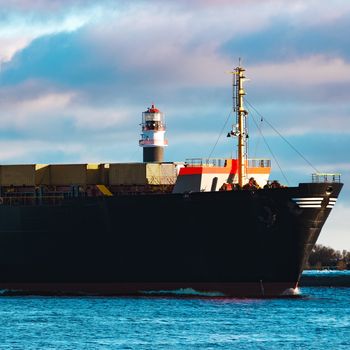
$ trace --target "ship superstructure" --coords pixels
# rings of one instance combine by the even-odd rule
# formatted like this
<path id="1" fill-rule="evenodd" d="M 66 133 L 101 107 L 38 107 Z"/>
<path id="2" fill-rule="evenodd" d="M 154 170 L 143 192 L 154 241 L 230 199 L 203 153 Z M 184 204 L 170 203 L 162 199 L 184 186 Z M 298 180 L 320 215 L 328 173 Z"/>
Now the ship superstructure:
<path id="1" fill-rule="evenodd" d="M 268 182 L 271 169 L 271 161 L 268 159 L 249 159 L 247 147 L 248 137 L 248 132 L 246 120 L 248 113 L 244 106 L 244 100 L 245 92 L 243 84 L 246 78 L 244 74 L 245 69 L 239 66 L 232 72 L 233 76 L 233 110 L 235 117 L 236 125 L 235 123 L 227 136 L 237 138 L 237 159 L 209 159 L 193 158 L 186 161 L 184 168 L 181 168 L 174 190 L 175 193 L 186 191 L 216 191 L 223 190 L 242 189 L 244 185 L 249 184 L 249 179 L 254 178 L 255 184 L 262 189 Z"/>

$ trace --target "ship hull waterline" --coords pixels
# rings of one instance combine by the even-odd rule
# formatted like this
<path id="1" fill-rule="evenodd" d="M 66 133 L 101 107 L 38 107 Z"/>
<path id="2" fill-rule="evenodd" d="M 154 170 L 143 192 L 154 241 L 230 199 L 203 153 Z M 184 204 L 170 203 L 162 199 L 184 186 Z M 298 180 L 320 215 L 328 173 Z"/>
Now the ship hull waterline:
<path id="1" fill-rule="evenodd" d="M 296 288 L 305 263 L 331 210 L 331 204 L 338 196 L 343 184 L 310 183 L 288 188 L 247 191 L 214 192 L 147 195 L 124 195 L 111 197 L 77 198 L 64 201 L 59 205 L 0 206 L 0 288 L 9 293 L 80 295 L 159 295 L 197 292 L 217 294 L 228 297 L 266 297 L 283 295 L 286 291 Z M 318 198 L 320 205 L 303 207 L 298 200 Z"/>
<path id="2" fill-rule="evenodd" d="M 32 284 L 28 283 L 20 283 L 0 284 L 2 295 L 29 295 L 52 296 L 113 296 L 136 297 L 140 296 L 155 297 L 192 297 L 227 298 L 231 297 L 238 298 L 258 298 L 281 297 L 288 297 L 299 296 L 298 286 L 292 282 L 262 283 L 264 282 L 230 283 L 128 283 L 81 283 L 77 284 L 71 283 L 36 283 Z"/>

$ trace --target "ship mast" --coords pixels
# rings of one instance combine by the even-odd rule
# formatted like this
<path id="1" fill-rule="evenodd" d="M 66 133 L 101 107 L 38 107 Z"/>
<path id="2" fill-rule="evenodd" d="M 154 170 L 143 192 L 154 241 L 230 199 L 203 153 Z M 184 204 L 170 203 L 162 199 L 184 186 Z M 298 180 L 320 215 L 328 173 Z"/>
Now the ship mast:
<path id="1" fill-rule="evenodd" d="M 236 114 L 237 112 L 238 135 L 238 182 L 241 187 L 244 185 L 244 180 L 246 176 L 247 149 L 246 144 L 247 139 L 246 120 L 248 113 L 244 108 L 243 102 L 243 98 L 245 94 L 243 86 L 243 82 L 245 78 L 244 73 L 245 69 L 239 66 L 235 69 L 236 73 L 236 97 L 237 107 Z"/>
<path id="2" fill-rule="evenodd" d="M 246 172 L 247 164 L 247 140 L 248 136 L 246 124 L 246 118 L 248 114 L 244 107 L 244 103 L 243 99 L 245 94 L 243 83 L 245 79 L 245 74 L 244 76 L 245 69 L 239 64 L 239 66 L 235 68 L 233 72 L 231 72 L 233 75 L 233 110 L 236 116 L 236 124 L 232 131 L 230 132 L 228 136 L 237 136 L 237 147 L 238 169 L 238 183 L 241 187 L 245 184 L 247 171 Z"/>

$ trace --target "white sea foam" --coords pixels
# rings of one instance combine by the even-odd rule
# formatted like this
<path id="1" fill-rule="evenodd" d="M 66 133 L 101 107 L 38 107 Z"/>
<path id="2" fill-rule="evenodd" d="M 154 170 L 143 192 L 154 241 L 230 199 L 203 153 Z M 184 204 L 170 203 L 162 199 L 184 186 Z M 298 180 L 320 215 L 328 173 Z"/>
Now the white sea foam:
<path id="1" fill-rule="evenodd" d="M 284 296 L 293 296 L 300 295 L 301 293 L 299 288 L 298 287 L 296 288 L 290 288 L 285 290 L 282 294 Z"/>

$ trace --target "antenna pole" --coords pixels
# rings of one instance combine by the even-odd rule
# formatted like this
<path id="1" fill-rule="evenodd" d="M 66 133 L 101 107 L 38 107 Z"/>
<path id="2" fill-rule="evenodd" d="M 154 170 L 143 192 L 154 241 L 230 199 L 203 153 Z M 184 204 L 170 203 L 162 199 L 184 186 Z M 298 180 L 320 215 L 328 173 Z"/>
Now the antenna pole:
<path id="1" fill-rule="evenodd" d="M 235 75 L 236 83 L 235 81 L 236 91 L 236 113 L 237 123 L 238 131 L 237 129 L 238 143 L 238 182 L 241 187 L 244 185 L 246 176 L 247 160 L 247 147 L 246 143 L 247 139 L 246 120 L 248 113 L 244 108 L 243 98 L 245 94 L 243 84 L 245 77 L 244 75 L 245 69 L 239 65 L 235 70 Z"/>
<path id="2" fill-rule="evenodd" d="M 244 74 L 245 70 L 241 65 L 241 59 L 239 59 L 239 65 L 230 73 L 233 74 L 233 111 L 236 116 L 236 125 L 233 126 L 231 131 L 227 135 L 226 137 L 237 136 L 238 141 L 237 145 L 238 175 L 238 183 L 241 188 L 246 183 L 248 159 L 247 142 L 248 135 L 246 122 L 246 118 L 248 114 L 244 107 L 244 100 L 243 100 L 245 93 L 243 85 L 245 78 Z"/>

